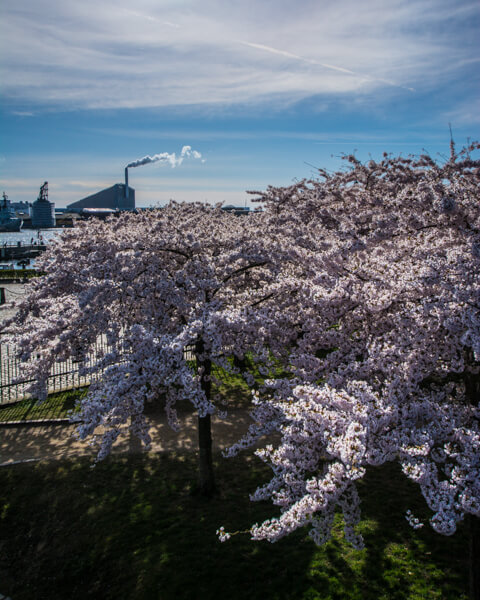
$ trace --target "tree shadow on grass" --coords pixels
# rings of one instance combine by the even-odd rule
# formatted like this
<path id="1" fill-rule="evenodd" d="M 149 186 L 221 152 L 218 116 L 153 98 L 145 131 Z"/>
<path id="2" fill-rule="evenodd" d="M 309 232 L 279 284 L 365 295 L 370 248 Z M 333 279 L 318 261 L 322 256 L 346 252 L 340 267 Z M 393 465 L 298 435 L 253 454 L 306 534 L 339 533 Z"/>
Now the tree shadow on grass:
<path id="1" fill-rule="evenodd" d="M 275 544 L 252 542 L 248 535 L 238 535 L 221 545 L 214 531 L 223 524 L 227 530 L 245 528 L 274 514 L 274 507 L 266 503 L 251 503 L 247 495 L 268 478 L 270 472 L 253 458 L 219 459 L 215 465 L 222 492 L 211 501 L 202 500 L 191 493 L 196 477 L 197 465 L 195 453 L 172 454 L 114 456 L 92 468 L 89 458 L 4 467 L 0 472 L 0 592 L 19 600 L 68 598 L 183 599 L 257 599 L 410 598 L 410 586 L 403 573 L 390 568 L 387 549 L 392 537 L 399 535 L 388 528 L 390 507 L 375 516 L 377 525 L 367 537 L 367 550 L 354 551 L 337 535 L 325 546 L 318 548 L 299 531 Z M 367 501 L 364 508 L 368 519 L 380 509 Z M 383 591 L 394 591 L 393 595 L 382 595 Z M 386 533 L 379 539 L 376 530 Z"/>
<path id="2" fill-rule="evenodd" d="M 231 544 L 221 544 L 214 531 L 234 514 L 238 523 L 249 524 L 259 517 L 258 507 L 249 502 L 246 490 L 255 486 L 246 460 L 228 461 L 227 472 L 217 464 L 218 478 L 229 490 L 208 502 L 191 494 L 196 477 L 197 464 L 194 452 L 175 455 L 136 455 L 110 458 L 93 468 L 87 458 L 26 465 L 14 465 L 0 469 L 0 513 L 1 517 L 0 568 L 1 591 L 18 600 L 68 598 L 245 598 L 297 598 L 299 580 L 308 567 L 312 547 L 292 544 L 288 558 L 280 548 L 252 543 L 248 536 L 236 537 Z"/>
<path id="3" fill-rule="evenodd" d="M 468 537 L 464 527 L 460 527 L 453 537 L 442 536 L 434 532 L 427 521 L 431 515 L 418 486 L 406 478 L 396 463 L 369 470 L 365 479 L 359 487 L 362 503 L 362 527 L 365 531 L 366 558 L 361 568 L 364 579 L 376 582 L 372 590 L 372 598 L 384 598 L 390 600 L 409 598 L 426 598 L 438 600 L 468 598 Z M 424 524 L 422 529 L 414 530 L 408 523 L 405 517 L 409 508 Z M 375 524 L 373 528 L 367 527 L 369 523 Z"/>

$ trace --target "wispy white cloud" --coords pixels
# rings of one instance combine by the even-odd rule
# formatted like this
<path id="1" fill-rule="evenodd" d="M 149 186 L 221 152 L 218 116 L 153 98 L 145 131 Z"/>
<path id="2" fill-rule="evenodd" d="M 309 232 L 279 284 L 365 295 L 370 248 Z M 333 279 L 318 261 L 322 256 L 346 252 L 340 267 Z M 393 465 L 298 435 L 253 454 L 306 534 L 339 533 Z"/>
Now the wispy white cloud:
<path id="1" fill-rule="evenodd" d="M 473 98 L 475 99 L 461 100 L 460 102 L 455 108 L 442 115 L 444 122 L 448 122 L 452 124 L 453 128 L 462 126 L 477 127 L 480 125 L 480 113 L 478 109 L 478 98 Z"/>
<path id="2" fill-rule="evenodd" d="M 313 0 L 273 0 L 234 2 L 230 0 L 160 0 L 137 0 L 133 8 L 130 0 L 82 0 L 23 0 L 2 5 L 2 46 L 1 71 L 3 95 L 8 99 L 84 108 L 109 107 L 144 107 L 197 104 L 221 105 L 241 102 L 294 101 L 314 95 L 339 95 L 355 97 L 365 92 L 389 86 L 426 89 L 440 80 L 448 80 L 457 68 L 465 68 L 479 56 L 474 41 L 474 23 L 480 12 L 480 7 L 469 0 L 459 0 L 453 5 L 450 0 L 369 0 L 339 0 L 333 4 Z"/>
<path id="3" fill-rule="evenodd" d="M 124 9 L 125 14 L 141 19 L 144 19 L 148 21 L 169 27 L 177 29 L 181 26 L 179 24 L 157 18 L 150 15 L 141 13 L 130 9 Z"/>
<path id="4" fill-rule="evenodd" d="M 34 115 L 35 114 L 31 111 L 18 111 L 14 110 L 10 112 L 13 116 L 26 117 L 33 117 Z"/>

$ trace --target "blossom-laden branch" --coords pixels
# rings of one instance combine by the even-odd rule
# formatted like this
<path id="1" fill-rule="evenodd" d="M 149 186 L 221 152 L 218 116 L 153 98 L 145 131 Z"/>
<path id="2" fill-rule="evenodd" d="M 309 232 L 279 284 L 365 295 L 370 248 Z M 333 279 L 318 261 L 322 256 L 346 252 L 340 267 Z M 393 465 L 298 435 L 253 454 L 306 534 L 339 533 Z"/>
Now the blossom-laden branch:
<path id="1" fill-rule="evenodd" d="M 260 235 L 262 215 L 243 220 L 209 205 L 172 203 L 164 208 L 135 214 L 124 214 L 107 222 L 89 221 L 64 232 L 39 261 L 39 267 L 47 274 L 31 284 L 25 297 L 17 304 L 18 311 L 7 327 L 29 377 L 35 380 L 29 391 L 40 400 L 46 396 L 48 373 L 55 362 L 72 357 L 83 365 L 81 372 L 94 380 L 86 399 L 82 400 L 77 432 L 81 439 L 98 435 L 100 458 L 106 456 L 123 428 L 128 427 L 149 446 L 150 438 L 144 414 L 145 404 L 163 402 L 171 427 L 179 427 L 175 408 L 178 400 L 189 400 L 202 419 L 216 411 L 213 400 L 209 395 L 208 375 L 201 366 L 228 353 L 242 355 L 256 347 L 281 344 L 282 340 L 269 341 L 270 328 L 259 326 L 263 313 L 254 307 L 260 302 L 265 315 L 274 312 L 267 300 L 277 295 L 287 296 L 296 280 L 290 274 L 302 268 L 301 261 L 287 245 L 278 242 L 279 231 Z M 203 347 L 200 354 L 196 353 L 196 371 L 183 352 L 186 346 Z M 111 350 L 87 362 L 100 339 L 108 343 Z M 276 250 L 269 241 L 276 235 Z M 289 277 L 281 275 L 289 264 Z M 224 368 L 232 368 L 224 359 Z"/>
<path id="2" fill-rule="evenodd" d="M 230 455 L 260 443 L 264 436 L 276 431 L 280 441 L 255 451 L 273 470 L 273 478 L 253 494 L 252 499 L 270 499 L 280 508 L 280 515 L 250 529 L 253 538 L 275 541 L 306 524 L 317 544 L 328 540 L 335 510 L 339 507 L 344 514 L 346 537 L 358 548 L 364 543 L 354 529 L 360 517 L 360 502 L 355 485 L 368 469 L 394 460 L 400 464 L 406 476 L 418 484 L 431 512 L 430 524 L 437 532 L 450 536 L 466 515 L 480 516 L 480 176 L 480 161 L 471 157 L 480 147 L 477 142 L 459 153 L 454 152 L 443 166 L 427 156 L 394 159 L 385 153 L 383 161 L 364 164 L 354 157 L 345 157 L 351 168 L 334 174 L 320 173 L 321 180 L 305 181 L 287 188 L 268 188 L 260 197 L 272 226 L 287 224 L 296 234 L 296 244 L 311 255 L 309 275 L 297 287 L 295 318 L 302 328 L 287 357 L 292 378 L 270 381 L 270 393 L 256 404 L 249 433 L 226 453 Z M 279 320 L 288 323 L 292 309 L 282 306 Z M 422 524 L 409 512 L 406 519 L 417 529 Z"/>

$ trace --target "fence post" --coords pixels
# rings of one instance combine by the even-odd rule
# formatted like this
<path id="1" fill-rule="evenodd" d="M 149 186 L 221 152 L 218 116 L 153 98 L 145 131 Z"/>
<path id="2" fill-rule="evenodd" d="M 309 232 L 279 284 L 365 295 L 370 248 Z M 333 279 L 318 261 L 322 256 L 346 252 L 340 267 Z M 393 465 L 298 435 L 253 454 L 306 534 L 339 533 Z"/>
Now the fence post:
<path id="1" fill-rule="evenodd" d="M 6 303 L 6 301 L 5 288 L 1 287 L 0 288 L 0 305 L 2 305 Z"/>

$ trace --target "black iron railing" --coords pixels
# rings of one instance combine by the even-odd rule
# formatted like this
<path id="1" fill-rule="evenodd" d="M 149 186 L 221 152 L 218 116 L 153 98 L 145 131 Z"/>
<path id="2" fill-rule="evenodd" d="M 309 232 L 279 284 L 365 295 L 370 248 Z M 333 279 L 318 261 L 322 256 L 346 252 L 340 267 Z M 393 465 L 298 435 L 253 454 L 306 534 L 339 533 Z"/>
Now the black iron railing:
<path id="1" fill-rule="evenodd" d="M 112 352 L 113 348 L 104 338 L 99 338 L 89 354 L 82 363 L 70 359 L 53 364 L 48 376 L 48 389 L 50 393 L 83 387 L 90 384 L 94 380 L 102 375 L 101 373 L 89 374 L 81 374 L 81 367 L 87 367 L 94 364 L 105 354 Z M 0 405 L 16 402 L 28 397 L 27 390 L 33 379 L 23 376 L 21 361 L 17 358 L 14 347 L 0 343 Z M 193 347 L 185 347 L 184 353 L 186 360 L 194 360 Z"/>

